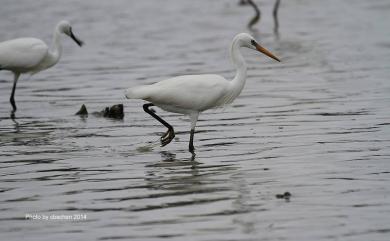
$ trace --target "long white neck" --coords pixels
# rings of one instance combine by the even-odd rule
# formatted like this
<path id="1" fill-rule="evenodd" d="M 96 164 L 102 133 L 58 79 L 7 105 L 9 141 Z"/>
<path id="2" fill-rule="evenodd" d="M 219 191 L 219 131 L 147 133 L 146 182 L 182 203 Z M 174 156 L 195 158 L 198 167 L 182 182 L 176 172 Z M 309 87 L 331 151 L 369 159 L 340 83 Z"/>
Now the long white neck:
<path id="1" fill-rule="evenodd" d="M 58 26 L 57 26 L 54 31 L 52 45 L 49 52 L 51 56 L 50 63 L 50 65 L 52 65 L 56 64 L 59 60 L 62 54 L 61 34 L 61 33 Z"/>
<path id="2" fill-rule="evenodd" d="M 247 75 L 247 70 L 246 63 L 240 51 L 240 40 L 236 37 L 231 44 L 230 53 L 231 59 L 233 63 L 233 64 L 236 68 L 236 74 L 234 78 L 230 83 L 231 92 L 230 101 L 233 101 L 241 92 L 245 84 Z"/>

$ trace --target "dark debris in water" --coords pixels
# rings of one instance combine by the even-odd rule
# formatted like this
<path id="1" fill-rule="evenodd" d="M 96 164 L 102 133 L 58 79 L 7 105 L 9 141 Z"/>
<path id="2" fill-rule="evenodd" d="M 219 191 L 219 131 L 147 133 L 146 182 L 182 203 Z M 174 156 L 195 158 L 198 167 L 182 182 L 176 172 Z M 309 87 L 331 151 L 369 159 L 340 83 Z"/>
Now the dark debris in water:
<path id="1" fill-rule="evenodd" d="M 123 119 L 124 117 L 123 104 L 117 104 L 110 107 L 105 107 L 102 111 L 98 112 L 93 112 L 92 114 L 97 117 L 104 117 L 118 119 Z M 86 116 L 88 115 L 88 112 L 86 106 L 83 104 L 80 109 L 75 115 Z"/>
<path id="2" fill-rule="evenodd" d="M 123 104 L 119 104 L 109 107 L 104 107 L 106 108 L 99 112 L 94 112 L 93 114 L 97 116 L 101 116 L 111 118 L 119 119 L 123 119 L 124 115 L 123 108 Z"/>
<path id="3" fill-rule="evenodd" d="M 79 115 L 83 116 L 88 115 L 88 112 L 86 106 L 83 104 L 80 109 L 75 115 Z"/>
<path id="4" fill-rule="evenodd" d="M 289 201 L 291 197 L 292 196 L 290 192 L 285 192 L 282 194 L 277 194 L 275 195 L 277 199 L 286 199 L 284 200 Z"/>
<path id="5" fill-rule="evenodd" d="M 369 112 L 362 110 L 364 111 L 358 111 L 342 112 L 327 112 L 319 113 L 316 115 L 327 116 L 346 116 L 363 115 L 367 115 L 368 113 Z"/>

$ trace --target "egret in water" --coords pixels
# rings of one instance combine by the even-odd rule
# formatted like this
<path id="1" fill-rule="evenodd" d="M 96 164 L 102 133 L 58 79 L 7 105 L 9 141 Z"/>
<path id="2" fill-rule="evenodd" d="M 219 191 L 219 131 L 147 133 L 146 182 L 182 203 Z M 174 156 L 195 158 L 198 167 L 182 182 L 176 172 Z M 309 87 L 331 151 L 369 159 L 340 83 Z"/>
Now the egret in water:
<path id="1" fill-rule="evenodd" d="M 42 40 L 34 38 L 21 38 L 0 42 L 0 70 L 8 70 L 13 72 L 14 76 L 14 81 L 10 101 L 13 108 L 12 115 L 17 109 L 14 98 L 17 82 L 20 74 L 27 73 L 34 74 L 51 67 L 58 62 L 62 54 L 61 35 L 62 33 L 67 35 L 73 39 L 80 47 L 84 43 L 73 34 L 71 25 L 66 21 L 62 21 L 57 24 L 54 31 L 52 47 L 50 49 Z"/>
<path id="2" fill-rule="evenodd" d="M 237 70 L 235 77 L 232 81 L 228 81 L 221 76 L 209 74 L 201 75 L 188 75 L 180 76 L 164 80 L 154 84 L 139 86 L 127 89 L 125 94 L 128 99 L 140 99 L 151 102 L 143 105 L 143 110 L 149 114 L 169 129 L 161 138 L 161 146 L 165 146 L 171 142 L 175 135 L 173 127 L 165 121 L 150 109 L 151 106 L 156 106 L 166 111 L 171 112 L 189 115 L 191 120 L 191 126 L 189 146 L 189 151 L 194 154 L 194 147 L 193 142 L 196 123 L 200 113 L 208 109 L 223 106 L 233 102 L 236 97 L 240 94 L 245 84 L 247 68 L 246 63 L 240 51 L 241 46 L 258 51 L 278 61 L 281 61 L 269 51 L 256 42 L 254 38 L 248 34 L 244 33 L 240 33 L 233 38 L 230 49 L 230 53 L 232 61 Z"/>

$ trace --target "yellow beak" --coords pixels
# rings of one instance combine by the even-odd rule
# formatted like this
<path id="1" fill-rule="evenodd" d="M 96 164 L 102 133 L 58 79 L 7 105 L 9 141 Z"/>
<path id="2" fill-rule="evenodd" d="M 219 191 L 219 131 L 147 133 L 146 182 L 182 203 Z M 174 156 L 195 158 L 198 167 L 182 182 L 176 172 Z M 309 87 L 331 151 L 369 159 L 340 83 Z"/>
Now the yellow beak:
<path id="1" fill-rule="evenodd" d="M 274 59 L 280 62 L 281 62 L 279 58 L 278 58 L 269 51 L 260 45 L 256 43 L 255 46 L 258 51 L 268 56 L 269 57 Z"/>

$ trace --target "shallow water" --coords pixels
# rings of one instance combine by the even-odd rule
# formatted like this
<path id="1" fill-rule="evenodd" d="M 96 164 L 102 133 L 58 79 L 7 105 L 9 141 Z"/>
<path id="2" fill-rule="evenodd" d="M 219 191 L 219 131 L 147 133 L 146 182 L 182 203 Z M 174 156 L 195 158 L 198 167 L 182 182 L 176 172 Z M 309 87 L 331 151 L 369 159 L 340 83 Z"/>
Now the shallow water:
<path id="1" fill-rule="evenodd" d="M 3 240 L 106 240 L 119 239 L 154 240 L 389 240 L 390 232 L 390 117 L 390 41 L 390 3 L 385 0 L 306 1 L 302 0 L 281 1 L 279 38 L 273 34 L 272 1 L 261 1 L 263 16 L 254 34 L 263 45 L 282 58 L 281 64 L 250 51 L 244 51 L 249 66 L 247 83 L 242 94 L 230 107 L 206 112 L 201 115 L 195 137 L 196 157 L 193 161 L 187 150 L 190 123 L 186 117 L 157 110 L 177 130 L 175 141 L 160 149 L 158 141 L 165 129 L 142 111 L 142 101 L 125 100 L 123 94 L 127 87 L 149 83 L 180 74 L 218 73 L 228 78 L 235 76 L 226 51 L 235 33 L 244 31 L 253 11 L 248 7 L 238 7 L 235 1 L 136 1 L 94 1 L 4 0 L 0 9 L 1 40 L 24 36 L 35 36 L 50 42 L 52 28 L 61 19 L 69 19 L 73 24 L 73 31 L 87 43 L 81 50 L 71 40 L 63 38 L 64 54 L 58 66 L 30 77 L 24 76 L 20 79 L 16 93 L 18 108 L 16 121 L 9 119 L 10 107 L 8 100 L 12 85 L 10 73 L 0 71 L 0 211 L 0 233 Z M 83 118 L 73 115 L 84 102 L 90 111 L 98 111 L 111 104 L 124 103 L 126 116 L 123 121 L 93 117 Z M 84 214 L 80 220 L 25 220 L 25 214 L 54 215 Z M 291 200 L 278 199 L 274 196 L 289 191 L 292 195 Z"/>

